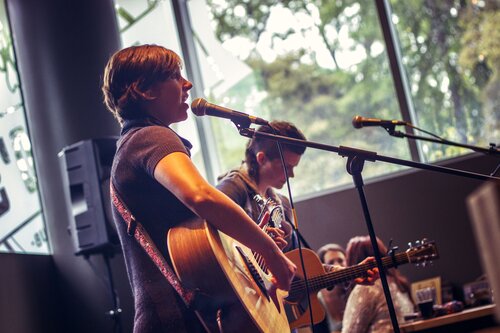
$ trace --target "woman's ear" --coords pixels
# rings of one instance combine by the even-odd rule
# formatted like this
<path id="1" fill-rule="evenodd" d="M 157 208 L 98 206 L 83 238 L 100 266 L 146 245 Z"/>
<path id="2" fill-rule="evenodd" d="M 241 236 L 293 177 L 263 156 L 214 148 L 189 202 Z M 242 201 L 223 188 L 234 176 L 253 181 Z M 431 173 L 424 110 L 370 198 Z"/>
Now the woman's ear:
<path id="1" fill-rule="evenodd" d="M 144 91 L 145 92 L 138 91 L 138 95 L 140 95 L 141 96 L 143 100 L 153 100 L 157 98 L 157 92 L 152 88 L 150 88 Z"/>
<path id="2" fill-rule="evenodd" d="M 266 156 L 264 152 L 260 151 L 258 152 L 257 152 L 256 156 L 256 160 L 259 165 L 261 165 L 265 162 L 267 157 Z"/>

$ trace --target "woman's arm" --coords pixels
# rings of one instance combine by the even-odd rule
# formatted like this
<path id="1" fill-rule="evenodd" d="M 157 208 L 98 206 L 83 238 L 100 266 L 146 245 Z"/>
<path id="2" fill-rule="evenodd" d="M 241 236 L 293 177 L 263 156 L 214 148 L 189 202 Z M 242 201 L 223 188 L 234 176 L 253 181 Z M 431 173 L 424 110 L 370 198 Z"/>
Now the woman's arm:
<path id="1" fill-rule="evenodd" d="M 376 301 L 370 292 L 370 288 L 375 288 L 372 286 L 358 286 L 354 287 L 354 288 L 349 296 L 345 309 L 342 325 L 342 333 L 360 333 L 367 332 L 375 315 L 376 308 L 375 303 Z"/>
<path id="2" fill-rule="evenodd" d="M 278 288 L 288 290 L 296 268 L 290 260 L 284 256 L 272 239 L 263 232 L 255 222 L 251 220 L 241 207 L 234 203 L 231 199 L 211 185 L 201 176 L 189 157 L 183 152 L 174 152 L 162 158 L 155 168 L 154 176 L 157 181 L 170 191 L 182 202 L 195 213 L 221 231 L 261 254 L 275 277 Z"/>

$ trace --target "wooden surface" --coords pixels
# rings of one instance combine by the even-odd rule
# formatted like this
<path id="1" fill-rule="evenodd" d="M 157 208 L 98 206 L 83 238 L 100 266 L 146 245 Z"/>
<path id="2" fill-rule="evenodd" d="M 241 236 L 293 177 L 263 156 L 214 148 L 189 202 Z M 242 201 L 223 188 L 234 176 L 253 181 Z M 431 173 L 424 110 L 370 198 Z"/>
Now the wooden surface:
<path id="1" fill-rule="evenodd" d="M 297 304 L 286 302 L 288 319 L 291 328 L 296 328 L 309 325 L 310 323 L 310 312 L 307 303 L 303 305 L 305 299 L 301 299 Z M 302 249 L 302 253 L 304 261 L 304 265 L 309 278 L 325 276 L 325 272 L 322 264 L 316 253 L 308 249 Z M 319 301 L 317 295 L 317 291 L 315 291 L 310 294 L 311 309 L 312 309 L 314 323 L 318 323 L 325 319 L 325 312 L 322 305 Z M 300 253 L 297 249 L 286 253 L 286 255 L 297 267 L 296 277 L 304 281 L 303 266 L 300 257 Z M 304 298 L 308 294 L 304 293 Z M 298 305 L 302 303 L 302 307 Z"/>
<path id="2" fill-rule="evenodd" d="M 479 307 L 464 310 L 460 312 L 434 318 L 424 320 L 420 320 L 407 323 L 400 325 L 401 332 L 415 332 L 457 323 L 469 320 L 492 315 L 494 314 L 495 305 L 487 305 Z"/>

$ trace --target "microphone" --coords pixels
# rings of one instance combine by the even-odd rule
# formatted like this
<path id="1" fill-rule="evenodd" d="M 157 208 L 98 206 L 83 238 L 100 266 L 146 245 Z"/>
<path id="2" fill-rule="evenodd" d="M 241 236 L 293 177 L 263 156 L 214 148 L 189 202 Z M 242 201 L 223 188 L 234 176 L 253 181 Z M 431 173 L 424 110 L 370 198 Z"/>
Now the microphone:
<path id="1" fill-rule="evenodd" d="M 365 118 L 361 116 L 358 115 L 353 118 L 352 123 L 353 127 L 357 129 L 364 127 L 373 126 L 392 127 L 396 125 L 408 125 L 408 123 L 404 121 L 396 120 L 384 120 L 376 118 Z"/>
<path id="2" fill-rule="evenodd" d="M 239 124 L 244 123 L 252 123 L 260 125 L 267 125 L 269 122 L 261 118 L 249 115 L 248 114 L 233 110 L 207 102 L 204 98 L 197 98 L 192 102 L 191 107 L 193 113 L 197 116 L 204 116 L 206 115 L 228 119 L 234 122 Z"/>

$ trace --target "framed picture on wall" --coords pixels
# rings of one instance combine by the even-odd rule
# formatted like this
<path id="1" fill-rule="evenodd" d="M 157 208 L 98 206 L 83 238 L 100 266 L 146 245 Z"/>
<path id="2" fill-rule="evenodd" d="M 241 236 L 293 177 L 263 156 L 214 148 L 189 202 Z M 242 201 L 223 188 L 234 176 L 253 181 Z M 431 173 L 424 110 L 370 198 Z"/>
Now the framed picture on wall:
<path id="1" fill-rule="evenodd" d="M 415 301 L 418 299 L 417 295 L 417 291 L 426 289 L 431 288 L 433 294 L 434 304 L 442 305 L 441 282 L 441 277 L 439 276 L 437 277 L 431 278 L 423 280 L 418 281 L 411 284 L 411 289 L 412 297 Z"/>

